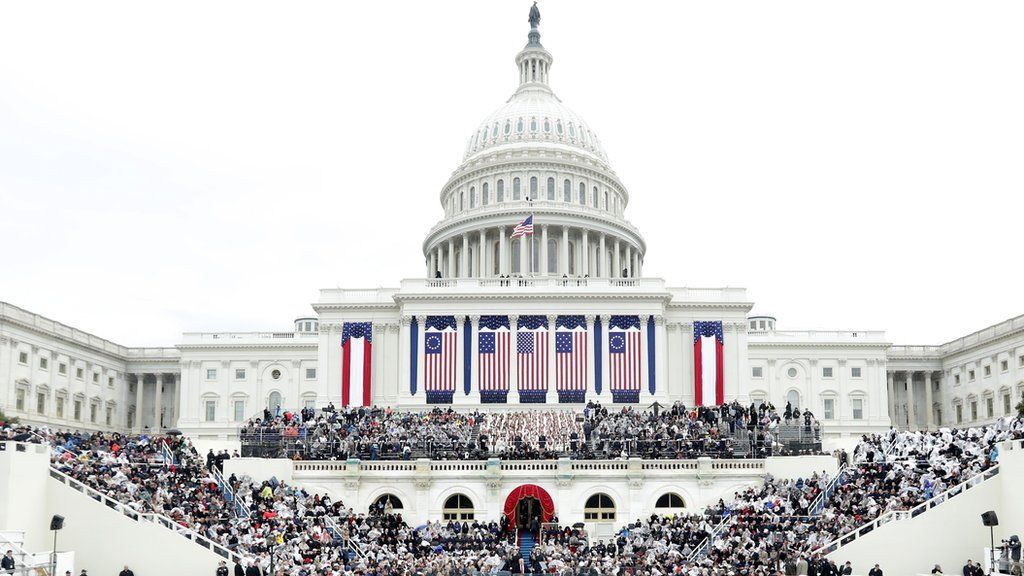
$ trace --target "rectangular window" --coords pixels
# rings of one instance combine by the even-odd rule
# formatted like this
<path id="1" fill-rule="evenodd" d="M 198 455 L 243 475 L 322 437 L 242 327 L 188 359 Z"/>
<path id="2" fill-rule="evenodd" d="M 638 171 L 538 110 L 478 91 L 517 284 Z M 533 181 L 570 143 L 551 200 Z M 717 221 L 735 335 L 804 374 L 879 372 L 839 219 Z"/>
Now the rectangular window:
<path id="1" fill-rule="evenodd" d="M 90 422 L 95 423 L 97 422 L 98 404 L 90 404 Z"/>
<path id="2" fill-rule="evenodd" d="M 1004 415 L 1010 415 L 1011 411 L 1011 395 L 1008 393 L 1003 395 L 1003 403 Z"/>
<path id="3" fill-rule="evenodd" d="M 822 374 L 823 378 L 832 378 L 833 376 L 833 368 L 831 367 L 823 367 Z"/>
<path id="4" fill-rule="evenodd" d="M 986 399 L 986 404 L 987 418 L 994 418 L 994 398 L 990 397 Z"/>
<path id="5" fill-rule="evenodd" d="M 23 389 L 18 388 L 16 392 L 16 401 L 15 406 L 17 411 L 24 411 L 26 393 L 27 392 Z"/>
<path id="6" fill-rule="evenodd" d="M 315 405 L 316 401 L 314 400 L 305 400 L 304 403 L 304 408 L 309 409 L 315 409 Z"/>
<path id="7" fill-rule="evenodd" d="M 66 375 L 67 373 L 67 364 L 63 363 L 59 363 L 58 368 L 58 373 L 62 375 Z"/>
<path id="8" fill-rule="evenodd" d="M 106 411 L 105 420 L 107 426 L 111 426 L 112 424 L 113 415 L 113 411 L 112 407 L 107 407 Z"/>
<path id="9" fill-rule="evenodd" d="M 984 376 L 987 377 L 991 376 L 991 367 L 990 365 L 986 365 L 985 367 L 984 365 Z"/>
<path id="10" fill-rule="evenodd" d="M 79 381 L 80 380 L 84 379 L 84 369 L 82 368 L 77 368 L 76 371 L 76 377 Z"/>
<path id="11" fill-rule="evenodd" d="M 28 353 L 26 352 L 19 352 L 19 363 L 27 365 L 28 361 Z"/>
<path id="12" fill-rule="evenodd" d="M 960 385 L 961 383 L 961 376 L 958 374 L 957 373 L 954 377 L 955 386 L 956 385 Z"/>
<path id="13" fill-rule="evenodd" d="M 975 380 L 975 372 L 973 369 L 968 371 L 968 380 L 972 382 Z"/>
<path id="14" fill-rule="evenodd" d="M 210 400 L 205 402 L 205 422 L 211 422 L 215 421 L 216 415 L 216 401 Z"/>
<path id="15" fill-rule="evenodd" d="M 825 420 L 834 420 L 835 399 L 828 398 L 824 400 L 824 416 Z"/>
<path id="16" fill-rule="evenodd" d="M 82 416 L 82 403 L 78 400 L 74 400 L 74 420 L 80 421 Z"/>
<path id="17" fill-rule="evenodd" d="M 971 420 L 975 422 L 978 418 L 978 405 L 977 401 L 972 401 L 971 404 Z"/>
<path id="18" fill-rule="evenodd" d="M 316 368 L 306 368 L 306 372 L 305 370 L 307 380 L 315 380 L 317 376 L 316 373 Z"/>
<path id="19" fill-rule="evenodd" d="M 98 383 L 99 381 L 99 373 L 97 372 L 93 372 L 92 377 L 92 382 L 94 383 Z"/>
<path id="20" fill-rule="evenodd" d="M 752 377 L 755 378 L 762 378 L 763 376 L 763 368 L 758 366 L 754 366 L 756 367 L 752 367 Z"/>
<path id="21" fill-rule="evenodd" d="M 246 377 L 246 370 L 243 368 L 238 368 L 240 369 L 235 369 L 235 379 L 238 380 L 244 380 Z"/>
<path id="22" fill-rule="evenodd" d="M 46 396 L 44 393 L 37 393 L 37 404 L 36 409 L 37 413 L 41 414 L 45 414 Z"/>
<path id="23" fill-rule="evenodd" d="M 1003 359 L 1000 363 L 1000 368 L 1003 373 L 1004 371 L 1004 373 L 1008 371 L 1008 361 Z"/>
<path id="24" fill-rule="evenodd" d="M 1024 355 L 1020 355 L 1022 356 L 1019 356 L 1018 361 L 1020 367 L 1024 367 Z"/>
<path id="25" fill-rule="evenodd" d="M 863 399 L 856 398 L 851 400 L 852 410 L 852 415 L 853 419 L 858 420 L 863 419 Z"/>
<path id="26" fill-rule="evenodd" d="M 210 368 L 212 369 L 207 369 L 206 374 L 206 379 L 209 380 L 215 380 L 217 377 L 217 371 L 218 370 Z"/>
<path id="27" fill-rule="evenodd" d="M 48 359 L 44 357 L 41 357 L 40 360 L 39 365 L 40 369 L 45 370 L 49 369 L 48 368 Z"/>
<path id="28" fill-rule="evenodd" d="M 59 396 L 56 401 L 56 414 L 58 418 L 64 418 L 64 407 L 65 399 Z"/>
<path id="29" fill-rule="evenodd" d="M 956 420 L 957 424 L 961 424 L 963 421 L 963 416 L 962 405 L 958 403 L 955 407 L 956 411 Z"/>
<path id="30" fill-rule="evenodd" d="M 114 386 L 114 382 L 115 380 L 113 376 L 109 376 L 111 377 L 108 377 L 108 387 L 112 387 L 111 388 Z"/>
<path id="31" fill-rule="evenodd" d="M 245 418 L 244 414 L 245 410 L 244 408 L 245 404 L 245 400 L 235 400 L 233 406 L 233 418 L 235 422 L 242 422 Z"/>
<path id="32" fill-rule="evenodd" d="M 851 372 L 851 377 L 854 378 L 861 378 L 862 376 L 862 369 L 859 367 L 852 367 Z"/>

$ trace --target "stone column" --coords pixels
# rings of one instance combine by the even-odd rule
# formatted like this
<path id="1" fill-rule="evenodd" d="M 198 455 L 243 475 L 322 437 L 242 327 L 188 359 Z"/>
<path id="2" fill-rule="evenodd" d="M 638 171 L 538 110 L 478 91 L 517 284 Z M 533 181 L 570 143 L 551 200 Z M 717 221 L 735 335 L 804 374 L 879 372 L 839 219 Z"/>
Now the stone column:
<path id="1" fill-rule="evenodd" d="M 508 270 L 507 244 L 506 235 L 506 228 L 503 226 L 499 228 L 499 262 L 498 267 L 500 275 L 508 275 Z"/>
<path id="2" fill-rule="evenodd" d="M 426 278 L 430 278 L 434 277 L 435 263 L 435 254 L 434 250 L 430 250 L 427 255 L 427 259 L 426 266 L 427 269 L 426 274 Z"/>
<path id="3" fill-rule="evenodd" d="M 886 372 L 887 380 L 887 391 L 888 397 L 887 401 L 889 418 L 892 425 L 896 425 L 897 423 L 896 405 L 897 407 L 894 380 L 894 374 L 891 370 Z"/>
<path id="4" fill-rule="evenodd" d="M 144 374 L 137 374 L 135 414 L 134 430 L 136 434 L 140 434 L 142 431 L 142 421 L 143 413 L 142 406 L 143 404 Z"/>
<path id="5" fill-rule="evenodd" d="M 563 226 L 562 231 L 562 237 L 560 249 L 561 255 L 559 269 L 561 275 L 569 275 L 569 231 L 568 227 Z"/>
<path id="6" fill-rule="evenodd" d="M 162 428 L 161 421 L 162 401 L 163 373 L 157 373 L 156 375 L 154 409 L 154 419 L 153 432 L 158 433 Z"/>
<path id="7" fill-rule="evenodd" d="M 528 238 L 522 235 L 519 239 L 520 248 L 519 259 L 519 268 L 521 276 L 525 276 L 529 275 L 529 247 Z"/>
<path id="8" fill-rule="evenodd" d="M 172 380 L 174 387 L 174 395 L 173 418 L 169 425 L 174 427 L 178 427 L 178 422 L 180 415 L 181 391 L 181 384 L 180 386 L 181 379 L 180 374 L 172 374 Z"/>
<path id="9" fill-rule="evenodd" d="M 906 374 L 907 401 L 908 425 L 908 430 L 913 430 L 917 429 L 917 419 L 913 385 L 913 371 L 907 371 Z"/>
<path id="10" fill-rule="evenodd" d="M 613 278 L 617 278 L 621 277 L 620 254 L 620 246 L 619 241 L 616 237 L 613 247 L 612 262 L 612 270 L 610 276 Z"/>
<path id="11" fill-rule="evenodd" d="M 449 238 L 448 243 L 447 254 L 448 272 L 447 277 L 451 278 L 455 278 L 457 274 L 456 266 L 454 238 Z"/>
<path id="12" fill-rule="evenodd" d="M 549 273 L 547 264 L 549 256 L 548 251 L 548 224 L 541 225 L 541 234 L 540 261 L 538 268 L 540 275 L 545 276 Z"/>
<path id="13" fill-rule="evenodd" d="M 934 424 L 933 395 L 932 377 L 933 375 L 931 371 L 925 371 L 924 374 L 925 398 L 926 406 L 926 429 L 931 430 Z"/>
<path id="14" fill-rule="evenodd" d="M 479 235 L 479 243 L 478 272 L 477 276 L 480 278 L 488 278 L 487 259 L 486 230 L 480 230 Z"/>
<path id="15" fill-rule="evenodd" d="M 582 231 L 581 248 L 582 256 L 580 264 L 580 276 L 587 276 L 590 274 L 589 247 L 588 229 L 583 229 Z"/>
<path id="16" fill-rule="evenodd" d="M 632 256 L 632 248 L 628 243 L 625 247 L 625 267 L 627 271 L 626 277 L 631 278 L 633 277 Z"/>
<path id="17" fill-rule="evenodd" d="M 601 234 L 599 238 L 598 272 L 598 276 L 603 277 L 608 277 L 606 257 L 605 234 Z"/>
<path id="18" fill-rule="evenodd" d="M 467 233 L 462 236 L 462 251 L 460 259 L 460 277 L 470 277 L 469 262 L 469 237 Z"/>

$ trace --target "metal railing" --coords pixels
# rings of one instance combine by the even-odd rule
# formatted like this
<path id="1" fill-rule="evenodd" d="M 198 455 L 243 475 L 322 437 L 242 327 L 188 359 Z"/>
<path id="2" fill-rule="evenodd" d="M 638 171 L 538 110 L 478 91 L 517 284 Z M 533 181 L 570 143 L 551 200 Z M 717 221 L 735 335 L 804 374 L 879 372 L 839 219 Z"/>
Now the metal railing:
<path id="1" fill-rule="evenodd" d="M 731 511 L 726 510 L 723 514 L 720 522 L 713 528 L 711 532 L 691 553 L 687 560 L 689 562 L 694 562 L 698 560 L 708 553 L 712 545 L 728 524 L 731 524 L 734 519 L 731 515 Z"/>
<path id="2" fill-rule="evenodd" d="M 115 511 L 133 520 L 140 522 L 147 522 L 161 526 L 174 532 L 188 539 L 227 560 L 240 563 L 244 560 L 242 556 L 231 550 L 188 528 L 183 526 L 171 519 L 155 513 L 145 513 L 137 511 L 125 504 L 104 494 L 65 474 L 51 466 L 50 471 L 50 477 L 85 495 Z"/>
<path id="3" fill-rule="evenodd" d="M 366 559 L 367 555 L 365 551 L 359 543 L 346 536 L 333 518 L 328 515 L 323 516 L 328 532 L 334 537 L 340 540 L 360 558 Z"/>
<path id="4" fill-rule="evenodd" d="M 814 553 L 822 556 L 832 553 L 863 536 L 888 523 L 915 517 L 937 506 L 999 474 L 1000 470 L 998 464 L 971 477 L 957 485 L 908 510 L 890 511 L 840 536 L 829 543 L 815 550 Z"/>
<path id="5" fill-rule="evenodd" d="M 814 499 L 809 508 L 809 512 L 813 515 L 819 515 L 825 507 L 830 499 L 836 488 L 842 484 L 842 480 L 845 474 L 849 473 L 849 467 L 844 464 L 838 471 L 835 477 L 831 479 L 822 492 Z"/>

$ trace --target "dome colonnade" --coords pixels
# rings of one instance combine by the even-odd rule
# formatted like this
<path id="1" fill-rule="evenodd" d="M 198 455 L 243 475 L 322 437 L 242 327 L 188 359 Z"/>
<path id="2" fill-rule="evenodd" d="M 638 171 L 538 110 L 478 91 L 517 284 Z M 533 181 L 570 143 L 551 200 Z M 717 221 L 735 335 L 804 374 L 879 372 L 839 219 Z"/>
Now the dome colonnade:
<path id="1" fill-rule="evenodd" d="M 633 278 L 641 276 L 646 245 L 638 230 L 625 219 L 624 211 L 630 195 L 609 165 L 600 141 L 583 119 L 563 105 L 547 84 L 553 57 L 540 43 L 540 32 L 532 27 L 528 43 L 516 58 L 520 86 L 508 101 L 484 120 L 468 141 L 463 162 L 442 189 L 440 197 L 445 217 L 429 231 L 423 245 L 427 277 L 482 278 L 510 275 L 543 275 Z M 510 238 L 515 225 L 533 214 L 534 237 Z"/>

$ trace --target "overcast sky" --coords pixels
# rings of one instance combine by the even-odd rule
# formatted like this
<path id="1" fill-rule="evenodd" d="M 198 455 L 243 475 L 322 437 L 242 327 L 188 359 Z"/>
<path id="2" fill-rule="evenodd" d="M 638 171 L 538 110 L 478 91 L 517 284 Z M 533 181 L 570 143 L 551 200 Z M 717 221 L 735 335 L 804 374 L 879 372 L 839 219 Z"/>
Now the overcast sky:
<path id="1" fill-rule="evenodd" d="M 0 299 L 127 345 L 174 345 L 185 331 L 290 329 L 293 317 L 309 313 L 320 288 L 393 286 L 424 271 L 420 242 L 442 213 L 438 194 L 480 121 L 513 93 L 518 78 L 513 58 L 526 42 L 529 1 L 363 2 L 11 2 L 0 5 Z M 1021 219 L 1024 202 L 1024 1 L 625 2 L 542 0 L 542 42 L 553 55 L 552 88 L 596 130 L 632 199 L 626 214 L 647 238 L 646 275 L 664 277 L 670 286 L 745 286 L 757 312 L 772 313 L 786 329 L 884 329 L 895 343 L 941 343 L 1023 312 Z"/>

